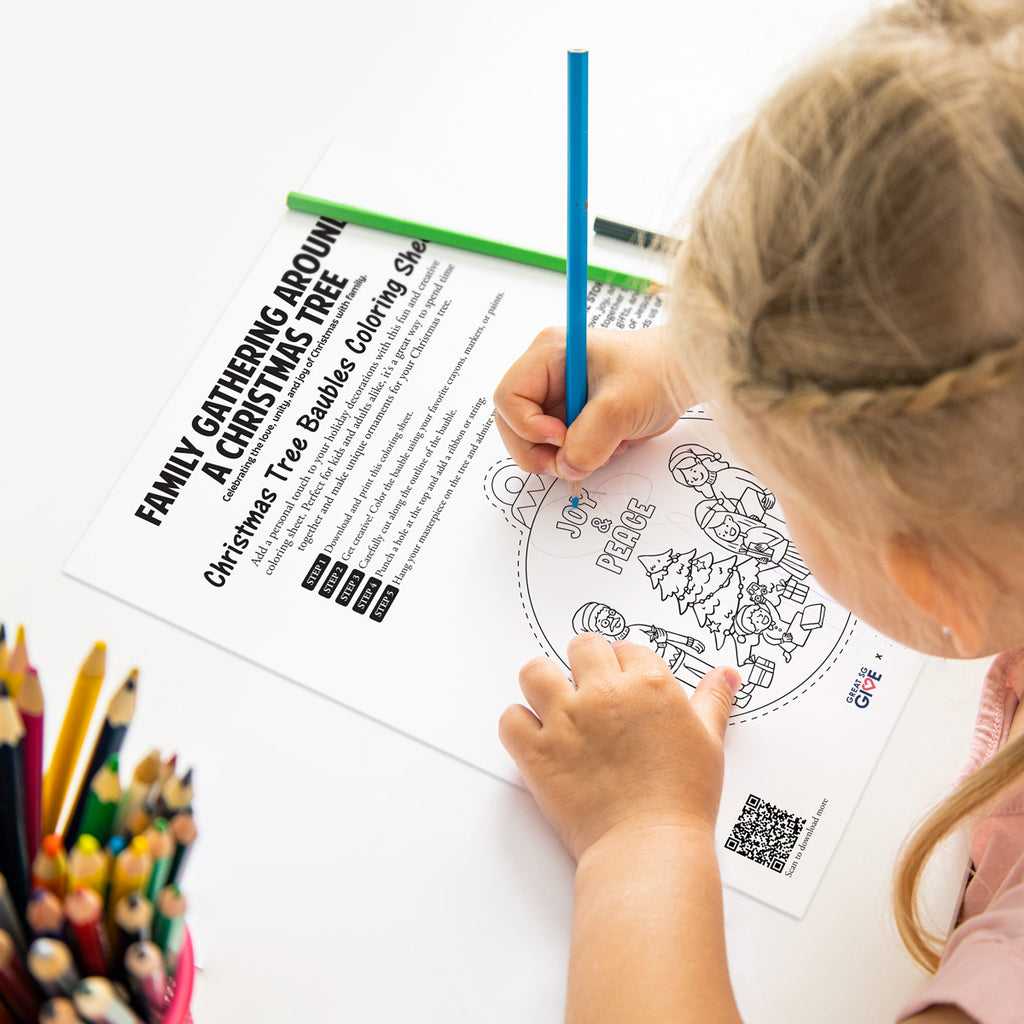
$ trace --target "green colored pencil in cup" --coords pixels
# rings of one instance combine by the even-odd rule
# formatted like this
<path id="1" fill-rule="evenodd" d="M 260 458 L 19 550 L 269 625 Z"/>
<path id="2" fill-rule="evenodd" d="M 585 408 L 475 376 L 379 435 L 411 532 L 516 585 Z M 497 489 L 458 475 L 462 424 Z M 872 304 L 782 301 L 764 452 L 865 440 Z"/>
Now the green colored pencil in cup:
<path id="1" fill-rule="evenodd" d="M 293 210 L 353 223 L 393 233 L 543 268 L 562 273 L 566 273 L 566 258 L 440 228 L 400 219 L 296 192 L 288 192 L 287 206 Z M 665 290 L 663 285 L 648 278 L 587 264 L 587 279 L 641 292 L 656 293 Z"/>

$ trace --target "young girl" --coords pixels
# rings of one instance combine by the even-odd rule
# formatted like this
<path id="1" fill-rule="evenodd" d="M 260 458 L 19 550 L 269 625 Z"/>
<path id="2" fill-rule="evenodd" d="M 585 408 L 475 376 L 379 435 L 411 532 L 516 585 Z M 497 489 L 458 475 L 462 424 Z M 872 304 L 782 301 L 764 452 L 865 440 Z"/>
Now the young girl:
<path id="1" fill-rule="evenodd" d="M 589 401 L 568 432 L 564 425 L 564 332 L 545 330 L 509 371 L 495 394 L 497 425 L 510 452 L 524 469 L 578 480 L 630 445 L 669 429 L 683 410 L 704 400 L 741 458 L 776 496 L 799 552 L 822 585 L 857 615 L 900 642 L 934 655 L 971 658 L 997 654 L 987 678 L 968 778 L 911 839 L 896 876 L 895 915 L 907 948 L 934 975 L 898 1020 L 1007 1022 L 1024 1020 L 1024 738 L 1024 714 L 1013 716 L 1024 687 L 1024 62 L 1024 12 L 1019 0 L 919 0 L 878 15 L 839 48 L 784 87 L 728 151 L 692 212 L 690 238 L 675 261 L 669 326 L 622 337 L 595 330 L 588 338 Z M 738 674 L 730 666 L 709 672 L 689 699 L 661 660 L 647 647 L 584 633 L 570 643 L 568 657 L 576 687 L 550 659 L 534 659 L 519 674 L 526 701 L 503 714 L 499 733 L 538 802 L 577 861 L 567 1012 L 570 1021 L 738 1021 L 727 967 L 714 830 L 722 778 L 723 738 Z M 917 907 L 917 884 L 931 848 L 961 823 L 972 828 L 973 877 L 949 942 L 924 932 Z"/>

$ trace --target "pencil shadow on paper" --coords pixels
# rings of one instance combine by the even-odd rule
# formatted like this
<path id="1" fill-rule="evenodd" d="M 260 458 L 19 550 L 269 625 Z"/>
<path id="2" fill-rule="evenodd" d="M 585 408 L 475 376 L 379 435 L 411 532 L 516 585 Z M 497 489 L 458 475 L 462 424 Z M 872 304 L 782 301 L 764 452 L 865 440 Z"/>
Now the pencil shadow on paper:
<path id="1" fill-rule="evenodd" d="M 681 683 L 691 688 L 715 665 L 735 664 L 744 679 L 730 721 L 748 721 L 779 710 L 824 678 L 850 634 L 850 615 L 820 591 L 790 538 L 773 494 L 723 450 L 722 439 L 707 416 L 687 414 L 669 434 L 632 449 L 587 479 L 578 507 L 572 507 L 566 482 L 525 473 L 508 459 L 491 466 L 484 487 L 488 500 L 519 533 L 516 578 L 523 609 L 542 650 L 565 664 L 567 642 L 577 633 L 597 632 L 612 641 L 624 639 L 647 646 L 661 656 Z"/>

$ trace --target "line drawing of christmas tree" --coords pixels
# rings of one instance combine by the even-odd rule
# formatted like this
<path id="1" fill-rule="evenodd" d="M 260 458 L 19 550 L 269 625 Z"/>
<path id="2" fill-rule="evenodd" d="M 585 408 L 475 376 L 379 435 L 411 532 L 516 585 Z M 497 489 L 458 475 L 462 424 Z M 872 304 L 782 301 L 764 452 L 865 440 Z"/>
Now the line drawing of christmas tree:
<path id="1" fill-rule="evenodd" d="M 699 625 L 711 633 L 717 649 L 721 649 L 727 636 L 732 635 L 734 623 L 748 584 L 757 580 L 757 565 L 752 559 L 739 560 L 735 555 L 716 561 L 711 551 L 699 555 L 696 549 L 679 553 L 670 548 L 658 554 L 639 557 L 653 589 L 657 590 L 662 601 L 676 600 L 680 616 L 692 611 Z"/>

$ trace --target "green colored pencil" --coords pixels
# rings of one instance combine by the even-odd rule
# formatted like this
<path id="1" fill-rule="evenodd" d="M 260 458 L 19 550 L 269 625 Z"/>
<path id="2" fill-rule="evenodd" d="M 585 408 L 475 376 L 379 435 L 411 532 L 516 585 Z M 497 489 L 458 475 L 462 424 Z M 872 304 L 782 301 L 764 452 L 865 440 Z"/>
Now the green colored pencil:
<path id="1" fill-rule="evenodd" d="M 152 930 L 152 940 L 163 952 L 168 970 L 172 973 L 176 972 L 177 964 L 184 938 L 184 917 L 186 902 L 177 885 L 172 882 L 162 890 L 156 902 Z"/>
<path id="2" fill-rule="evenodd" d="M 547 269 L 562 273 L 566 273 L 566 258 L 396 218 L 295 192 L 289 192 L 286 205 L 293 210 L 350 222 L 377 229 Z M 588 264 L 587 277 L 591 280 L 642 292 L 658 293 L 665 287 L 650 279 Z"/>
<path id="3" fill-rule="evenodd" d="M 146 887 L 145 895 L 151 902 L 155 903 L 164 887 L 168 884 L 175 847 L 175 842 L 169 830 L 169 822 L 163 818 L 157 818 L 145 833 L 154 862 L 152 873 Z"/>
<path id="4" fill-rule="evenodd" d="M 122 794 L 118 775 L 119 767 L 119 754 L 113 753 L 107 759 L 103 767 L 93 778 L 86 796 L 78 834 L 93 835 L 101 845 L 106 845 L 111 835 L 114 816 Z"/>

